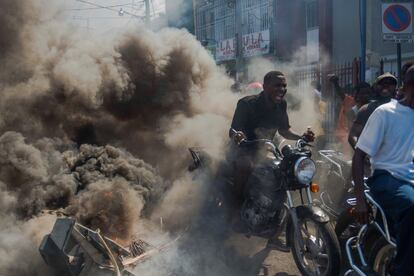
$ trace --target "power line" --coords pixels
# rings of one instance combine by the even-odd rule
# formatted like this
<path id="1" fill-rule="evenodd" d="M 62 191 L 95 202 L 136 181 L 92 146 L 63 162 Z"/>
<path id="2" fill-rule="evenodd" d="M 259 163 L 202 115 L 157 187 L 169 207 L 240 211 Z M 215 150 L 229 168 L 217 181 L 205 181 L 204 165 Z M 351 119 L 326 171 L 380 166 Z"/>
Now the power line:
<path id="1" fill-rule="evenodd" d="M 129 25 L 133 17 L 130 17 L 128 21 L 125 26 L 126 27 Z M 131 6 L 134 7 L 135 5 L 135 0 L 131 0 Z"/>
<path id="2" fill-rule="evenodd" d="M 119 13 L 119 10 L 111 8 L 111 7 L 104 6 L 94 3 L 84 0 L 76 0 L 76 1 L 87 4 L 100 8 L 110 10 Z M 140 16 L 139 16 L 135 14 L 125 11 L 122 12 L 125 14 L 127 14 L 132 16 L 136 18 L 143 19 L 146 17 Z"/>
<path id="3" fill-rule="evenodd" d="M 91 20 L 98 19 L 113 19 L 126 20 L 126 18 L 119 17 L 115 16 L 91 16 L 85 17 L 73 16 L 72 19 L 77 20 L 84 20 L 93 19 Z"/>
<path id="4" fill-rule="evenodd" d="M 76 11 L 91 10 L 102 9 L 102 7 L 92 7 L 88 8 L 77 8 L 65 9 L 65 11 Z M 132 4 L 130 3 L 126 3 L 124 4 L 120 4 L 116 5 L 106 6 L 103 8 L 111 8 L 118 7 L 129 6 Z"/>

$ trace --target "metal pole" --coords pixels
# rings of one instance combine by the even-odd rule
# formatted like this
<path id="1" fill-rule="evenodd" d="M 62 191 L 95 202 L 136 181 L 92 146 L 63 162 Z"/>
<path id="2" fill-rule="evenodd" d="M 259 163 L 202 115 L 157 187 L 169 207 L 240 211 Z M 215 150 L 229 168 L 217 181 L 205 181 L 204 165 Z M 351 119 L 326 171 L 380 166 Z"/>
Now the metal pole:
<path id="1" fill-rule="evenodd" d="M 150 0 L 145 0 L 145 21 L 148 26 L 150 22 Z"/>
<path id="2" fill-rule="evenodd" d="M 360 75 L 360 79 L 362 82 L 365 81 L 366 63 L 366 26 L 367 4 L 366 0 L 360 0 L 360 24 L 361 44 L 361 62 Z"/>
<path id="3" fill-rule="evenodd" d="M 397 43 L 397 64 L 398 80 L 398 85 L 400 86 L 402 83 L 401 68 L 402 68 L 401 51 L 401 43 Z"/>
<path id="4" fill-rule="evenodd" d="M 243 68 L 243 51 L 242 40 L 243 36 L 242 29 L 242 1 L 234 1 L 235 9 L 235 29 L 236 51 L 236 80 L 239 81 L 240 79 L 240 72 Z"/>

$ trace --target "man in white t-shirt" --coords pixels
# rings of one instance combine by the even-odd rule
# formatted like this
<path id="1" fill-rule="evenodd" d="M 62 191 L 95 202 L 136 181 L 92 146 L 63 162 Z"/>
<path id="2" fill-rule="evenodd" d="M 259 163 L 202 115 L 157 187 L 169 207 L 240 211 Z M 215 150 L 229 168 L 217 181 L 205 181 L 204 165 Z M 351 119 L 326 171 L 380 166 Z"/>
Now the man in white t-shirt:
<path id="1" fill-rule="evenodd" d="M 368 210 L 365 198 L 363 182 L 364 172 L 364 159 L 368 154 L 371 158 L 371 164 L 374 170 L 373 176 L 369 181 L 370 190 L 374 198 L 382 207 L 386 213 L 388 218 L 394 226 L 397 242 L 397 254 L 395 262 L 395 275 L 414 275 L 414 234 L 414 66 L 411 66 L 406 73 L 404 80 L 404 87 L 405 97 L 401 102 L 392 101 L 377 108 L 370 117 L 357 143 L 353 163 L 353 176 L 357 201 L 356 211 L 357 219 L 363 223 L 367 221 Z"/>

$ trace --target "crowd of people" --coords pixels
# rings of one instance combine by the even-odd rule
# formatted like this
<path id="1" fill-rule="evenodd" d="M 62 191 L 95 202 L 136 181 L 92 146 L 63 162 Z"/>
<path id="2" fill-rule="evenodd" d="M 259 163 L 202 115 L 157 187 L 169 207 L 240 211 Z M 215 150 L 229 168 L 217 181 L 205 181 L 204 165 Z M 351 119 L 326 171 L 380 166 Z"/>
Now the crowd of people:
<path id="1" fill-rule="evenodd" d="M 411 262 L 414 258 L 414 237 L 412 233 L 414 225 L 414 66 L 411 62 L 403 68 L 403 80 L 404 84 L 398 94 L 393 89 L 395 85 L 391 77 L 380 79 L 376 85 L 378 99 L 359 111 L 354 124 L 361 124 L 357 130 L 362 130 L 355 133 L 355 153 L 353 159 L 353 179 L 355 183 L 355 192 L 357 200 L 356 215 L 360 222 L 365 223 L 367 219 L 368 209 L 364 192 L 364 161 L 366 156 L 370 157 L 373 174 L 368 182 L 371 193 L 376 201 L 381 205 L 395 229 L 397 246 L 397 255 L 395 261 L 395 275 L 414 275 L 414 267 Z M 397 94 L 400 100 L 392 100 Z"/>
<path id="2" fill-rule="evenodd" d="M 352 155 L 356 145 L 358 138 L 361 134 L 368 119 L 375 109 L 381 105 L 389 102 L 392 100 L 402 100 L 404 97 L 404 91 L 403 87 L 398 87 L 398 81 L 396 77 L 390 73 L 384 73 L 376 78 L 371 86 L 368 82 L 360 82 L 351 89 L 346 89 L 340 86 L 338 77 L 333 74 L 328 75 L 328 96 L 323 99 L 320 90 L 320 86 L 315 82 L 311 83 L 314 88 L 315 108 L 318 112 L 322 113 L 323 120 L 326 120 L 322 124 L 322 134 L 326 134 L 328 126 L 327 120 L 329 120 L 331 128 L 335 129 L 333 130 L 334 140 L 339 142 L 339 149 L 345 153 Z M 414 60 L 405 64 L 401 71 L 404 76 L 410 65 L 414 65 Z M 329 101 L 333 105 L 331 117 L 326 115 L 327 110 L 326 106 Z M 323 147 L 327 143 L 323 143 Z"/>
<path id="3" fill-rule="evenodd" d="M 356 214 L 357 219 L 363 223 L 367 222 L 368 209 L 364 191 L 365 187 L 364 179 L 367 155 L 369 157 L 372 174 L 368 184 L 374 197 L 384 210 L 395 228 L 397 247 L 397 254 L 395 262 L 395 275 L 414 275 L 414 267 L 411 263 L 414 259 L 414 185 L 414 61 L 406 63 L 402 69 L 402 76 L 403 86 L 399 87 L 397 78 L 388 72 L 378 77 L 372 85 L 365 82 L 360 83 L 353 89 L 353 93 L 345 93 L 339 84 L 339 79 L 334 75 L 329 76 L 330 89 L 335 92 L 334 98 L 334 126 L 336 130 L 335 134 L 337 139 L 346 143 L 354 150 L 353 159 L 353 177 L 357 201 Z M 287 85 L 286 78 L 282 72 L 272 71 L 264 76 L 263 91 L 257 94 L 242 98 L 238 103 L 231 126 L 230 137 L 237 145 L 244 139 L 250 140 L 260 138 L 272 139 L 277 132 L 287 139 L 300 139 L 313 140 L 314 136 L 312 132 L 307 132 L 303 135 L 296 134 L 291 130 L 287 110 L 287 104 L 284 98 L 287 92 Z M 253 163 L 252 152 L 240 149 L 236 164 L 236 179 L 237 185 L 244 185 L 252 170 Z M 320 104 L 322 98 L 317 86 L 315 88 L 316 102 Z"/>

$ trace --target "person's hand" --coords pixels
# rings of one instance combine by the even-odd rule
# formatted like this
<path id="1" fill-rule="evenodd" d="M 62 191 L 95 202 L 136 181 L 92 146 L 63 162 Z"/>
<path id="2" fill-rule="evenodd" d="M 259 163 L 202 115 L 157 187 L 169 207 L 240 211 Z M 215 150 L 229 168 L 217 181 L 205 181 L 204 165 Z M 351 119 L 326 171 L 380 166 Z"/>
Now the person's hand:
<path id="1" fill-rule="evenodd" d="M 339 81 L 339 79 L 337 75 L 333 74 L 328 74 L 328 78 L 329 82 L 334 83 L 338 83 Z"/>
<path id="2" fill-rule="evenodd" d="M 355 218 L 359 223 L 364 224 L 368 223 L 368 216 L 369 212 L 367 203 L 364 196 L 362 199 L 357 197 L 357 201 L 356 204 L 353 215 L 354 213 Z"/>
<path id="3" fill-rule="evenodd" d="M 315 138 L 315 135 L 313 131 L 309 129 L 308 128 L 307 132 L 304 133 L 302 137 L 303 140 L 308 143 L 310 142 L 314 142 Z"/>
<path id="4" fill-rule="evenodd" d="M 241 131 L 236 131 L 233 136 L 234 143 L 235 142 L 239 146 L 242 141 L 247 139 L 246 135 Z"/>

